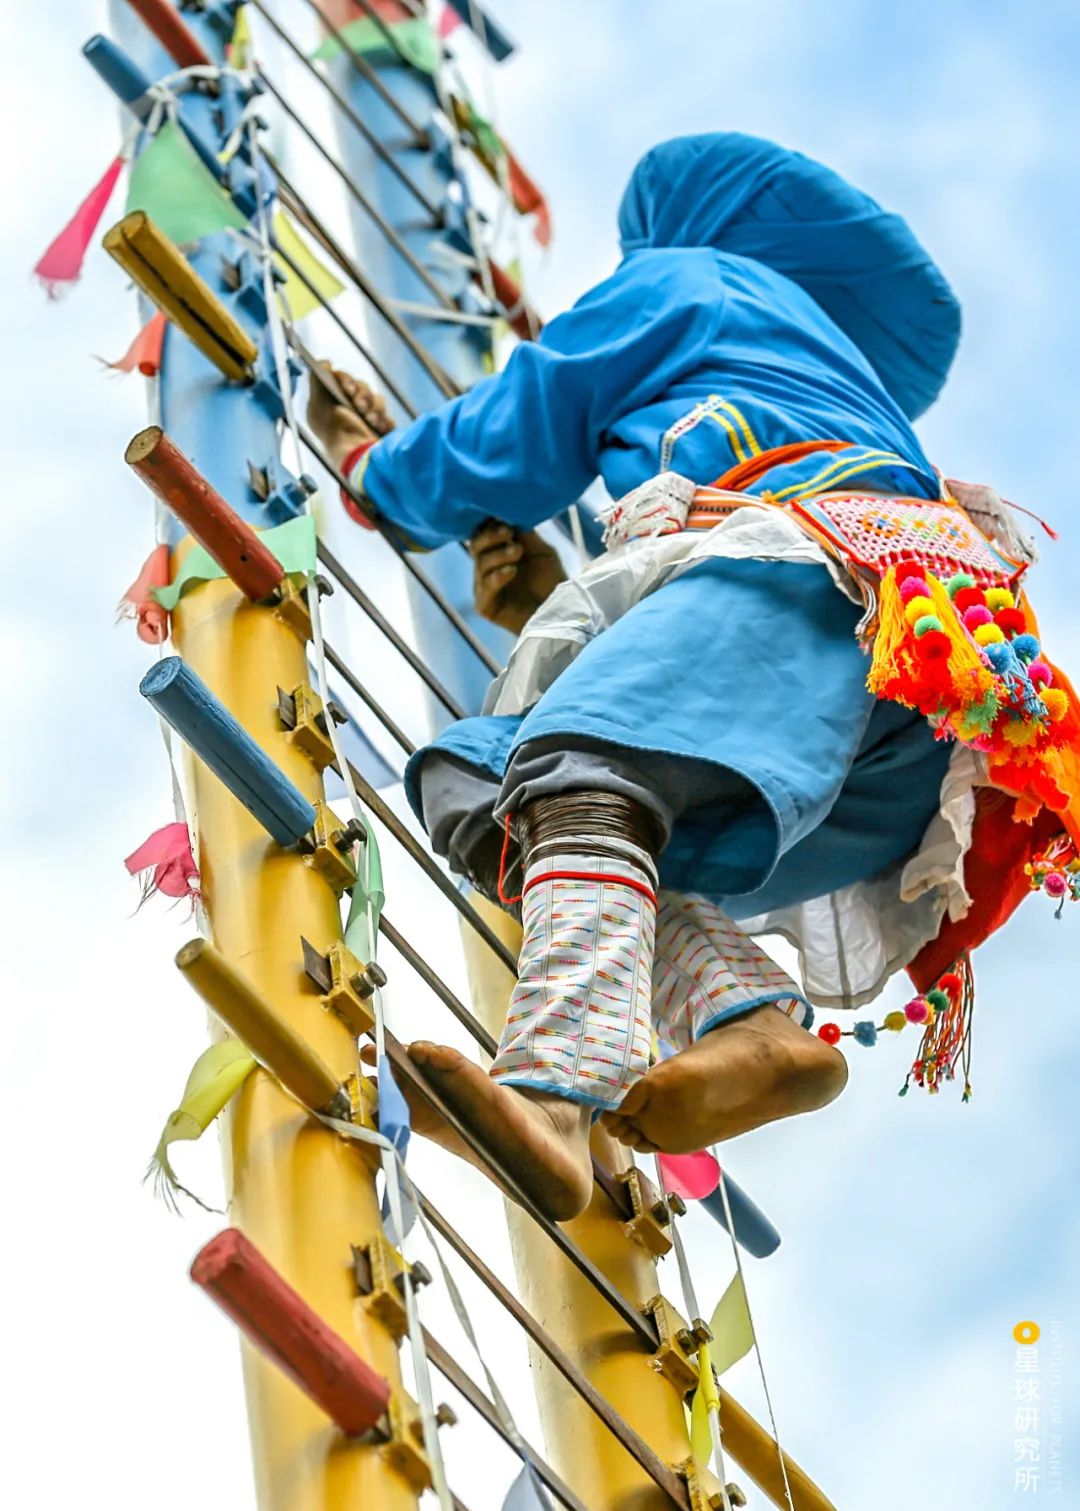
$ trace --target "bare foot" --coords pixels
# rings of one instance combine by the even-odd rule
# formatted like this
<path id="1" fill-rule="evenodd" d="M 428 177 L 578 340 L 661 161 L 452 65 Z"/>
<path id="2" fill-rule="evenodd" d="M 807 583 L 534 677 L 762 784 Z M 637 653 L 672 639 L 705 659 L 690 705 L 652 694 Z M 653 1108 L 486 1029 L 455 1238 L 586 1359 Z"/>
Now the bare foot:
<path id="1" fill-rule="evenodd" d="M 820 1108 L 839 1095 L 847 1081 L 847 1060 L 838 1050 L 806 1031 L 770 1004 L 709 1032 L 688 1050 L 658 1064 L 630 1089 L 617 1112 L 603 1115 L 602 1124 L 615 1139 L 642 1152 L 689 1153 L 744 1133 L 771 1121 Z"/>
<path id="2" fill-rule="evenodd" d="M 580 1214 L 588 1204 L 592 1189 L 592 1170 L 588 1144 L 590 1121 L 588 1110 L 562 1097 L 501 1087 L 483 1069 L 452 1048 L 418 1040 L 408 1047 L 409 1056 L 437 1092 L 549 1218 L 562 1223 Z M 461 1137 L 406 1083 L 401 1087 L 411 1110 L 415 1130 L 490 1174 Z"/>

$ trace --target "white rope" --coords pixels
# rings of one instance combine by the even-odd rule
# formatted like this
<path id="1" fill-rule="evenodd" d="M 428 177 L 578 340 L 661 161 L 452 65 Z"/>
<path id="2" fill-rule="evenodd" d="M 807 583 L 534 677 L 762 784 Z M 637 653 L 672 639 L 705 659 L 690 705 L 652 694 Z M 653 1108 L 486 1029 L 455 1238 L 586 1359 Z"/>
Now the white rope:
<path id="1" fill-rule="evenodd" d="M 691 1323 L 702 1316 L 676 1216 L 671 1212 L 671 1233 L 685 1306 Z M 727 1479 L 718 1408 L 710 1406 L 708 1410 L 708 1419 L 714 1466 L 721 1488 L 723 1511 L 733 1511 L 727 1489 Z M 656 1178 L 662 1191 L 666 1192 L 663 1169 L 658 1155 L 654 1157 Z"/>
<path id="2" fill-rule="evenodd" d="M 462 310 L 430 306 L 404 299 L 389 297 L 385 301 L 399 312 L 427 319 L 465 325 L 490 328 L 499 324 L 501 317 L 467 312 Z"/>
<path id="3" fill-rule="evenodd" d="M 448 1485 L 435 1414 L 429 1364 L 413 1285 L 403 1286 L 409 1342 L 425 1446 L 430 1463 L 434 1488 L 442 1511 L 453 1511 L 453 1498 Z M 272 271 L 272 249 L 265 199 L 260 187 L 257 203 L 257 217 L 261 247 L 264 290 L 271 346 L 288 430 L 293 441 L 297 474 L 303 470 L 303 452 L 293 406 L 287 353 Z M 315 580 L 310 580 L 306 589 L 319 694 L 323 703 L 326 729 L 354 817 L 367 828 L 371 821 L 361 805 L 331 712 L 319 596 Z M 400 1244 L 404 1242 L 405 1230 L 397 1151 L 385 1140 L 381 1155 L 387 1197 Z M 381 994 L 377 988 L 373 996 L 378 1062 L 382 1062 L 385 1052 L 385 1030 Z M 258 164 L 259 145 L 254 122 L 248 126 L 253 164 Z M 313 514 L 310 498 L 304 499 L 307 514 Z M 371 900 L 368 892 L 369 923 L 373 925 Z"/>
<path id="4" fill-rule="evenodd" d="M 788 1505 L 794 1511 L 794 1502 L 788 1478 L 784 1453 L 782 1449 L 755 1323 L 752 1315 L 739 1246 L 735 1236 L 735 1226 L 729 1201 L 723 1169 L 723 1164 L 715 1147 L 712 1152 L 720 1170 L 719 1185 L 725 1220 L 731 1240 L 737 1271 L 750 1324 L 756 1358 L 769 1417 L 770 1426 L 777 1449 L 782 1480 Z"/>

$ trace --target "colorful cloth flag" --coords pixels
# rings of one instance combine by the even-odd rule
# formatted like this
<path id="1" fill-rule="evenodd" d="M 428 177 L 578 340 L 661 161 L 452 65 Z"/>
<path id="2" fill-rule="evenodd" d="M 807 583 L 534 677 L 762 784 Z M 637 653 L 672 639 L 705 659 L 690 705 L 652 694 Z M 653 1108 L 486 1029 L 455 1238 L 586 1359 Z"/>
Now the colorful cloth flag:
<path id="1" fill-rule="evenodd" d="M 713 1338 L 710 1348 L 713 1365 L 718 1375 L 722 1375 L 735 1363 L 749 1352 L 754 1343 L 754 1333 L 741 1274 L 737 1272 L 714 1309 L 709 1325 Z"/>
<path id="2" fill-rule="evenodd" d="M 385 897 L 380 850 L 370 823 L 367 827 L 367 838 L 362 848 L 361 874 L 353 889 L 350 907 L 344 932 L 344 941 L 351 952 L 365 965 L 375 958 L 379 925 Z"/>
<path id="3" fill-rule="evenodd" d="M 686 1155 L 674 1155 L 662 1154 L 658 1156 L 666 1190 L 685 1199 L 701 1199 L 715 1190 L 719 1182 L 720 1168 L 716 1158 L 706 1150 Z"/>
<path id="4" fill-rule="evenodd" d="M 117 155 L 103 176 L 86 197 L 62 231 L 57 235 L 35 265 L 34 271 L 50 298 L 56 298 L 65 287 L 78 280 L 87 249 L 104 213 L 124 165 L 123 155 Z"/>
<path id="5" fill-rule="evenodd" d="M 159 310 L 145 324 L 134 339 L 123 357 L 115 362 L 105 362 L 105 366 L 114 371 L 126 373 L 137 371 L 147 378 L 156 377 L 160 371 L 166 326 L 169 318 Z"/>
<path id="6" fill-rule="evenodd" d="M 125 212 L 143 210 L 161 231 L 175 242 L 182 244 L 231 228 L 241 229 L 247 225 L 247 220 L 195 152 L 181 129 L 171 120 L 165 120 L 152 141 L 135 160 L 132 168 Z"/>
<path id="7" fill-rule="evenodd" d="M 286 316 L 295 322 L 321 306 L 321 299 L 328 302 L 344 291 L 344 284 L 318 260 L 287 214 L 279 208 L 273 218 L 274 236 L 279 246 L 304 274 L 303 278 L 280 256 L 275 257 L 275 261 L 285 280 L 279 294 Z"/>
<path id="8" fill-rule="evenodd" d="M 310 574 L 315 571 L 317 543 L 314 517 L 310 515 L 301 515 L 269 530 L 257 532 L 262 543 L 275 555 L 287 574 Z M 151 588 L 151 595 L 162 608 L 172 613 L 184 592 L 201 582 L 222 579 L 228 575 L 204 547 L 195 545 L 186 555 L 178 573 L 169 586 Z"/>
<path id="9" fill-rule="evenodd" d="M 146 1178 L 152 1179 L 156 1193 L 176 1211 L 176 1195 L 181 1192 L 208 1210 L 204 1202 L 180 1183 L 171 1165 L 168 1152 L 173 1142 L 198 1140 L 257 1065 L 248 1048 L 236 1039 L 229 1037 L 212 1045 L 199 1056 L 189 1075 L 180 1104 L 167 1119 L 146 1173 Z"/>
<path id="10" fill-rule="evenodd" d="M 408 19 L 380 26 L 372 17 L 361 16 L 338 29 L 339 36 L 329 35 L 311 56 L 316 61 L 328 61 L 344 52 L 343 42 L 349 51 L 362 55 L 378 52 L 389 53 L 398 52 L 406 62 L 422 73 L 434 76 L 440 60 L 440 45 L 438 35 L 428 21 L 422 18 Z M 387 40 L 387 30 L 393 35 L 394 43 Z"/>
<path id="11" fill-rule="evenodd" d="M 193 856 L 189 831 L 186 822 L 176 821 L 154 831 L 123 863 L 130 874 L 143 876 L 141 901 L 145 901 L 157 892 L 169 897 L 198 899 L 199 895 L 199 875 Z"/>

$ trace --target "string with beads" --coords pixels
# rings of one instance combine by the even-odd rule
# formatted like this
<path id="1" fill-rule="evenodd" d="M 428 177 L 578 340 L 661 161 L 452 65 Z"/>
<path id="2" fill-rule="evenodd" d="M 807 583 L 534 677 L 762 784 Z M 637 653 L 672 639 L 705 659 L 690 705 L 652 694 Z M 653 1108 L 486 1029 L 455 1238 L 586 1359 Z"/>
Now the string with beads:
<path id="1" fill-rule="evenodd" d="M 1066 901 L 1080 901 L 1080 854 L 1075 843 L 1067 833 L 1062 833 L 1024 868 L 1032 889 L 1043 892 L 1058 903 L 1054 917 L 1060 920 Z"/>
<path id="2" fill-rule="evenodd" d="M 842 1029 L 834 1022 L 823 1023 L 817 1032 L 823 1041 L 835 1047 L 843 1037 L 852 1037 L 856 1043 L 868 1048 L 876 1045 L 881 1032 L 899 1033 L 910 1025 L 922 1026 L 923 1032 L 918 1051 L 899 1094 L 906 1095 L 911 1081 L 935 1095 L 944 1081 L 955 1080 L 958 1064 L 963 1072 L 963 1102 L 970 1102 L 972 1094 L 971 1075 L 972 1028 L 974 1007 L 974 979 L 969 956 L 964 955 L 943 975 L 934 988 L 911 999 L 903 1009 L 888 1012 L 880 1024 L 867 1020 L 856 1022 L 851 1029 Z"/>

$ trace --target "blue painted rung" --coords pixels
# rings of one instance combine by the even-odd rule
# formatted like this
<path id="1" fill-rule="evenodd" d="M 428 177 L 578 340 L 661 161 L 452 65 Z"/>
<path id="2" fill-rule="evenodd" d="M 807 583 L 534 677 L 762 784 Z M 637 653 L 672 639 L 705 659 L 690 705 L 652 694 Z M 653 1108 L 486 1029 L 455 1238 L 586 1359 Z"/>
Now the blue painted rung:
<path id="1" fill-rule="evenodd" d="M 777 1250 L 781 1242 L 780 1234 L 761 1210 L 725 1171 L 724 1178 L 737 1242 L 752 1256 L 760 1258 L 768 1257 Z M 700 1205 L 728 1232 L 728 1228 L 720 1187 L 700 1201 Z"/>
<path id="2" fill-rule="evenodd" d="M 315 809 L 194 672 L 177 656 L 163 658 L 141 679 L 140 692 L 281 846 L 296 842 L 310 831 L 316 818 Z"/>
<path id="3" fill-rule="evenodd" d="M 100 34 L 94 34 L 83 47 L 83 55 L 121 102 L 128 107 L 139 120 L 146 121 L 153 107 L 153 101 L 149 94 L 152 82 L 123 49 L 110 39 Z M 204 164 L 220 183 L 227 179 L 227 171 L 203 137 L 190 123 L 182 110 L 178 114 L 178 123 Z"/>
<path id="4" fill-rule="evenodd" d="M 487 12 L 474 0 L 449 0 L 450 6 L 464 23 L 471 29 L 485 47 L 495 62 L 502 62 L 515 51 L 515 44 Z"/>

